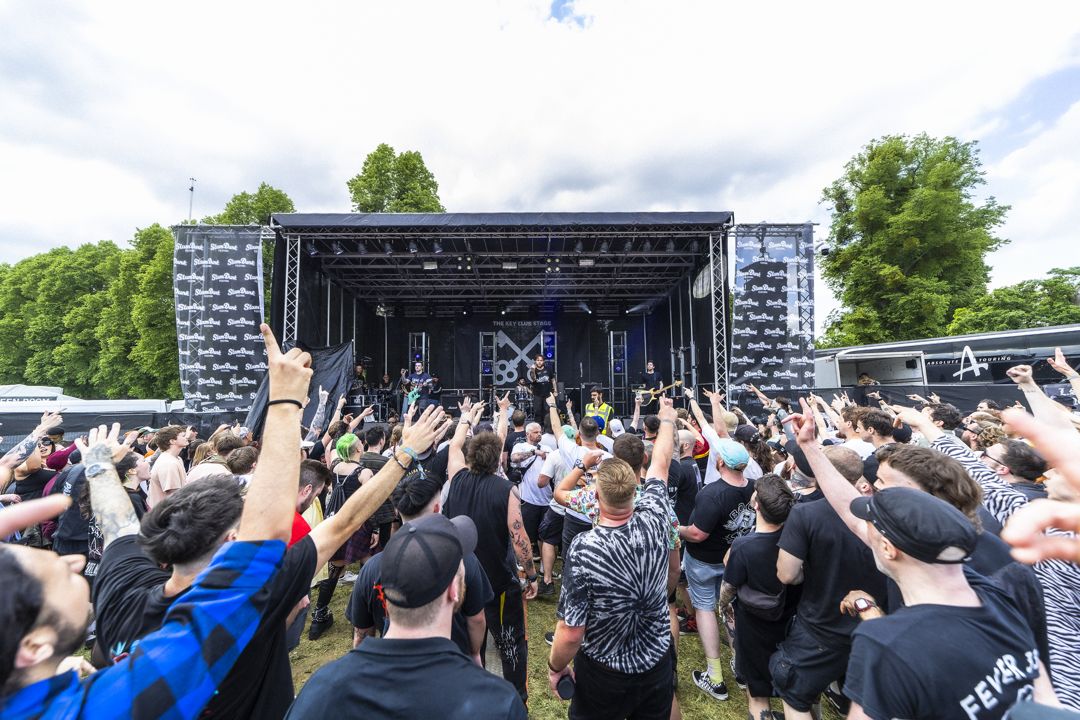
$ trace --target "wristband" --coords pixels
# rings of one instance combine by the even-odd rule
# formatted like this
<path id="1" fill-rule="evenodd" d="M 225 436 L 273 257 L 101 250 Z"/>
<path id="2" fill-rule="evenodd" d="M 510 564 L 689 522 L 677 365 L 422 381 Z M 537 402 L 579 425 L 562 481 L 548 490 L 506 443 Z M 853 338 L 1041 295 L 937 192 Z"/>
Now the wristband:
<path id="1" fill-rule="evenodd" d="M 551 664 L 550 657 L 547 662 L 550 672 L 557 674 L 561 672 L 563 671 L 561 670 L 555 669 Z"/>
<path id="2" fill-rule="evenodd" d="M 397 457 L 396 452 L 392 456 L 395 462 L 401 469 L 407 473 L 409 471 L 409 467 L 402 463 Z"/>
<path id="3" fill-rule="evenodd" d="M 397 449 L 409 456 L 412 461 L 418 461 L 418 455 L 411 447 L 401 446 Z"/>
<path id="4" fill-rule="evenodd" d="M 530 584 L 537 581 L 538 577 L 538 574 L 535 574 L 531 576 L 526 576 L 526 581 Z"/>
<path id="5" fill-rule="evenodd" d="M 667 419 L 665 419 L 660 421 L 661 424 L 669 424 L 673 426 L 676 425 L 674 421 Z"/>
<path id="6" fill-rule="evenodd" d="M 299 409 L 303 410 L 303 405 L 301 401 L 294 399 L 286 398 L 282 399 L 272 400 L 267 402 L 267 408 L 274 405 L 285 404 L 290 404 L 294 405 Z"/>

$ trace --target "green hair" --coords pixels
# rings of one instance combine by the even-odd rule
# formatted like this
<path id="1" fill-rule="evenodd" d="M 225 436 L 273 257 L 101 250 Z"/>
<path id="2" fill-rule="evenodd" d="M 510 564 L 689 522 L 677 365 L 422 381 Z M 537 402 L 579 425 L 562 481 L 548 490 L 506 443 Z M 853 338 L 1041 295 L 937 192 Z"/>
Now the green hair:
<path id="1" fill-rule="evenodd" d="M 343 461 L 348 461 L 354 448 L 360 439 L 353 433 L 346 433 L 339 438 L 335 446 L 335 451 L 338 458 Z"/>

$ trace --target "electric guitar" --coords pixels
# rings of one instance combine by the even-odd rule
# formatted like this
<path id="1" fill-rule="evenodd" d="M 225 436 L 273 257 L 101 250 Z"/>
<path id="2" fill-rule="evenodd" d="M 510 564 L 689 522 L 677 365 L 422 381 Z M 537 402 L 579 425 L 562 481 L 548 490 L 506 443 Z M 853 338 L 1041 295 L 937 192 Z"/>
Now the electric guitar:
<path id="1" fill-rule="evenodd" d="M 646 389 L 634 390 L 635 396 L 640 402 L 643 407 L 647 406 L 653 403 L 657 397 L 661 395 L 665 392 L 673 388 L 682 386 L 683 382 L 680 380 L 666 386 L 652 390 Z"/>

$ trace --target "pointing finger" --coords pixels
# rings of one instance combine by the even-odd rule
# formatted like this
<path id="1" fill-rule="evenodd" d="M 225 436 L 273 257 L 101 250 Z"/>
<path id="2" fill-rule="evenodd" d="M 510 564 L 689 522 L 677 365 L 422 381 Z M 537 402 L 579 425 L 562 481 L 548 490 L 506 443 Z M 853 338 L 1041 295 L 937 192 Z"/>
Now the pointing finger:
<path id="1" fill-rule="evenodd" d="M 268 324 L 262 323 L 260 326 L 260 331 L 262 335 L 268 359 L 277 357 L 282 354 L 278 343 Z"/>

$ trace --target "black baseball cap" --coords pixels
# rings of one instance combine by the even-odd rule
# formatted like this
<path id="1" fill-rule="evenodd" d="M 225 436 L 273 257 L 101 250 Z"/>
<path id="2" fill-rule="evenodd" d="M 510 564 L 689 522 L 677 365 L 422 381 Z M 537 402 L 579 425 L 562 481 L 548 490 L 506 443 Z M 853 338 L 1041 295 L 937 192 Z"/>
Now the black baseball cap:
<path id="1" fill-rule="evenodd" d="M 416 608 L 430 603 L 448 588 L 456 574 L 464 556 L 475 549 L 477 538 L 476 526 L 468 516 L 460 516 L 450 519 L 441 514 L 433 514 L 406 523 L 394 534 L 384 550 L 381 571 L 381 584 L 386 598 L 391 604 L 405 608 Z"/>
<path id="2" fill-rule="evenodd" d="M 922 562 L 930 564 L 955 564 L 964 562 L 975 549 L 977 532 L 969 519 L 955 507 L 925 492 L 909 488 L 888 488 L 868 497 L 858 497 L 851 502 L 850 509 L 855 516 L 872 523 L 878 531 L 904 553 Z"/>
<path id="3" fill-rule="evenodd" d="M 788 452 L 792 457 L 798 470 L 805 476 L 812 479 L 815 478 L 813 470 L 801 447 L 797 443 L 787 442 Z"/>

